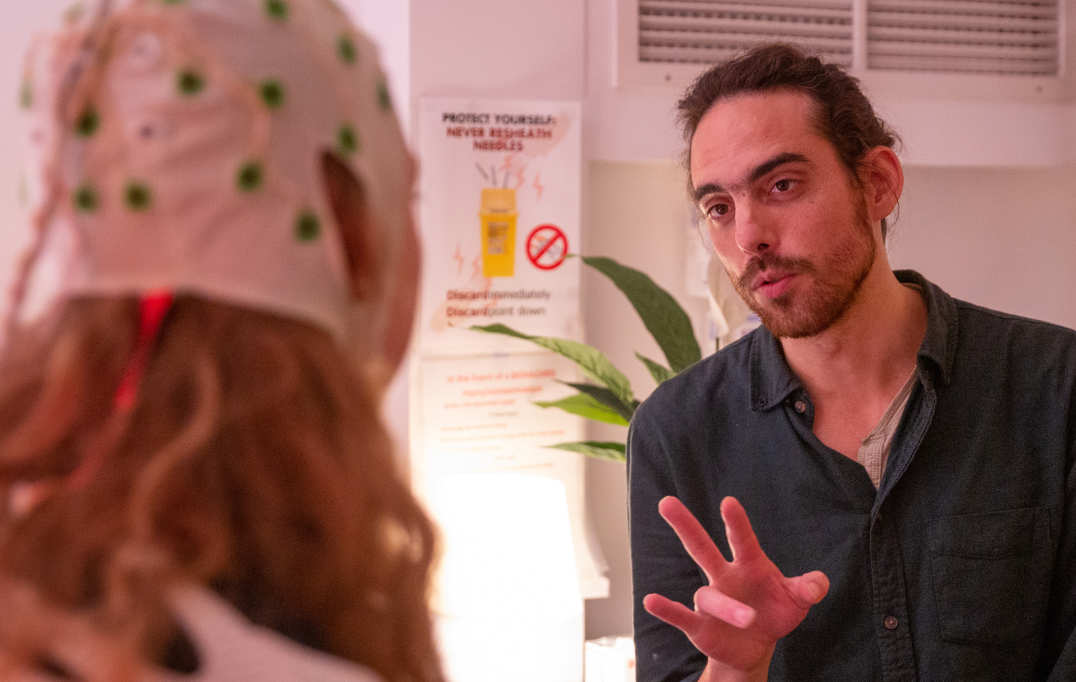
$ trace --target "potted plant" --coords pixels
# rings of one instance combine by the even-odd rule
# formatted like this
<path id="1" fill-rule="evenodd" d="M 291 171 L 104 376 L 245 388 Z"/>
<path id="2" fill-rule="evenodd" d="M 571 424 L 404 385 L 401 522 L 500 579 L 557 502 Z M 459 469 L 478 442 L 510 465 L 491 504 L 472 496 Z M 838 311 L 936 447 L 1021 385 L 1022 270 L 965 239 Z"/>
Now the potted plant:
<path id="1" fill-rule="evenodd" d="M 604 275 L 625 295 L 658 345 L 665 357 L 664 364 L 636 352 L 636 356 L 644 365 L 657 383 L 667 380 L 701 359 L 701 352 L 688 315 L 672 296 L 644 273 L 605 257 L 581 257 L 583 263 Z M 556 401 L 535 402 L 540 407 L 558 409 L 593 420 L 627 427 L 640 401 L 635 396 L 628 379 L 601 351 L 584 343 L 567 339 L 529 335 L 502 324 L 471 326 L 475 331 L 505 335 L 528 341 L 566 357 L 579 366 L 588 381 L 581 383 L 561 381 L 578 392 Z M 580 441 L 554 444 L 547 447 L 575 452 L 598 458 L 623 462 L 626 458 L 626 443 L 617 441 Z"/>

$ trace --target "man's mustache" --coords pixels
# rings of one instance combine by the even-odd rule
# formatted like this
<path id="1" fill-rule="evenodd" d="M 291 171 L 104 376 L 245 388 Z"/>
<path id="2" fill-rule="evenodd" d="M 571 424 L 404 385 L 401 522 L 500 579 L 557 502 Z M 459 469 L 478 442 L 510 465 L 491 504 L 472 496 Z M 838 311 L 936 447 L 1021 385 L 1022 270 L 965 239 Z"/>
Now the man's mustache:
<path id="1" fill-rule="evenodd" d="M 805 259 L 786 257 L 776 255 L 764 254 L 752 258 L 747 264 L 743 272 L 737 280 L 739 287 L 742 291 L 750 291 L 759 275 L 768 271 L 776 271 L 785 275 L 813 271 L 814 267 L 812 263 Z"/>

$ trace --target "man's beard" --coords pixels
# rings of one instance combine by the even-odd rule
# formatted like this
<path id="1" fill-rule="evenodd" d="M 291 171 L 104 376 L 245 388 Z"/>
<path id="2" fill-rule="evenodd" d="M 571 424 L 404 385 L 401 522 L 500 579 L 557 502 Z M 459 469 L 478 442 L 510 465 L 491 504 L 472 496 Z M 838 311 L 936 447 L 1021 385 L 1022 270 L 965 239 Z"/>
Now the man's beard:
<path id="1" fill-rule="evenodd" d="M 776 256 L 764 252 L 750 261 L 739 278 L 730 278 L 741 298 L 759 317 L 766 328 L 777 338 L 805 338 L 820 334 L 842 318 L 855 300 L 875 260 L 876 250 L 865 208 L 861 205 L 857 207 L 855 228 L 846 240 L 834 250 L 823 254 L 821 262 L 817 264 L 807 259 Z M 796 274 L 810 283 L 805 288 L 800 281 L 794 283 L 798 288 L 766 301 L 759 301 L 751 288 L 759 274 L 772 269 L 785 274 Z"/>

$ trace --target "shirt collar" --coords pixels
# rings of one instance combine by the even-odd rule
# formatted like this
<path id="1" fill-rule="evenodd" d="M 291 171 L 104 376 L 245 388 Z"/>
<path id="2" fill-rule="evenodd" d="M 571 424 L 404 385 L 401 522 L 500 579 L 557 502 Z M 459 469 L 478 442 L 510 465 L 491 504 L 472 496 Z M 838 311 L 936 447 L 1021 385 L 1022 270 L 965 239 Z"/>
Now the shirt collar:
<path id="1" fill-rule="evenodd" d="M 772 409 L 794 392 L 802 388 L 802 384 L 797 376 L 792 372 L 784 358 L 782 347 L 776 338 L 764 326 L 758 328 L 753 334 L 749 356 L 751 389 L 751 409 L 755 411 Z"/>
<path id="2" fill-rule="evenodd" d="M 927 371 L 935 373 L 944 384 L 949 382 L 958 339 L 958 317 L 954 300 L 940 288 L 912 270 L 899 270 L 894 273 L 900 282 L 918 286 L 927 306 L 927 331 L 917 355 L 920 377 Z M 750 390 L 751 409 L 755 411 L 772 409 L 802 387 L 801 381 L 789 368 L 778 340 L 763 326 L 754 332 L 749 356 L 751 385 Z"/>
<path id="3" fill-rule="evenodd" d="M 957 308 L 954 299 L 939 287 L 925 279 L 921 274 L 912 270 L 897 270 L 894 274 L 903 283 L 918 285 L 927 306 L 927 330 L 918 354 L 920 372 L 929 365 L 945 385 L 949 383 L 959 338 L 959 329 Z"/>

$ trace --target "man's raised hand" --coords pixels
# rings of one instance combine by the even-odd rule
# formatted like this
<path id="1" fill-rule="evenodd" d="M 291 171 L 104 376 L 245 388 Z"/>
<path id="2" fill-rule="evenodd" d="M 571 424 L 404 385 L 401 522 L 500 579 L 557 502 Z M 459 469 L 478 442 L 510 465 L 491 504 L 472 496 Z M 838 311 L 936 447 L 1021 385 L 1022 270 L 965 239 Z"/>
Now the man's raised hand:
<path id="1" fill-rule="evenodd" d="M 726 561 L 706 531 L 679 499 L 669 496 L 659 502 L 659 512 L 676 533 L 686 550 L 707 576 L 710 583 L 695 592 L 695 610 L 657 594 L 648 594 L 642 602 L 646 610 L 659 619 L 683 631 L 697 649 L 709 658 L 706 679 L 726 676 L 764 679 L 776 642 L 796 628 L 811 608 L 828 593 L 829 580 L 821 571 L 815 571 L 796 577 L 786 578 L 761 549 L 744 509 L 735 498 L 727 497 L 721 502 L 721 512 L 734 561 Z"/>

